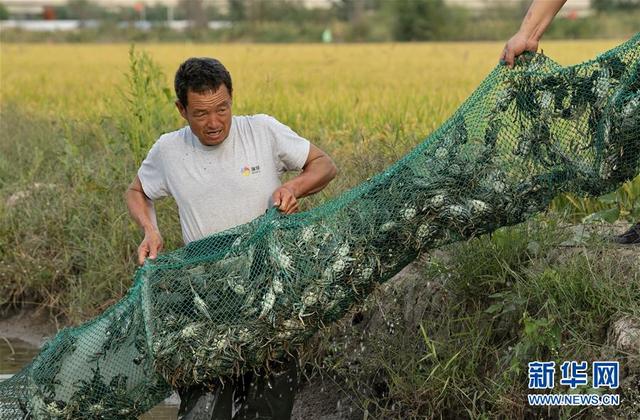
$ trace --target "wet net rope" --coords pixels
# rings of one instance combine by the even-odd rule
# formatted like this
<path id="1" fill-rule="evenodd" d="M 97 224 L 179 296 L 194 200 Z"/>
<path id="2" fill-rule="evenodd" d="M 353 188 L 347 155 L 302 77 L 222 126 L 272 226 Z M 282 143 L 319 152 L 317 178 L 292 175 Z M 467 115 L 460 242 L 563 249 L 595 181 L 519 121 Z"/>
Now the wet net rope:
<path id="1" fill-rule="evenodd" d="M 135 418 L 163 400 L 175 386 L 211 383 L 214 378 L 261 366 L 306 342 L 319 328 L 343 317 L 348 310 L 363 301 L 376 285 L 390 278 L 422 252 L 453 242 L 470 238 L 522 221 L 543 210 L 561 192 L 598 195 L 612 191 L 640 171 L 640 32 L 629 41 L 583 64 L 563 68 L 542 54 L 521 55 L 515 70 L 498 65 L 448 121 L 397 163 L 335 199 L 308 212 L 283 217 L 274 208 L 258 219 L 192 243 L 147 263 L 136 272 L 134 284 L 123 299 L 89 323 L 60 331 L 22 371 L 0 385 L 0 418 L 103 419 Z"/>

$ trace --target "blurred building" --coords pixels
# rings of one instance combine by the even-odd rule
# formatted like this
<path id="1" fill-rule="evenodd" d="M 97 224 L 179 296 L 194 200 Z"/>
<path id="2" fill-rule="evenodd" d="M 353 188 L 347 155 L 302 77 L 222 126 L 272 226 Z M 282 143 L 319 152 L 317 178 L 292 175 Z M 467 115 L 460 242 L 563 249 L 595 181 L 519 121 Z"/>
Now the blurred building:
<path id="1" fill-rule="evenodd" d="M 7 8 L 11 14 L 20 15 L 31 15 L 45 13 L 46 7 L 62 6 L 68 3 L 68 0 L 0 0 Z M 523 5 L 531 2 L 527 0 L 443 0 L 449 5 L 480 11 L 489 7 Z M 181 0 L 87 0 L 106 8 L 129 7 L 144 5 L 163 5 L 176 8 Z M 566 16 L 575 15 L 579 17 L 589 13 L 591 0 L 568 0 L 560 13 Z M 336 0 L 290 0 L 299 2 L 310 8 L 329 8 Z M 220 11 L 227 11 L 231 0 L 202 0 L 205 5 L 212 4 Z M 248 4 L 253 0 L 245 0 Z"/>
<path id="2" fill-rule="evenodd" d="M 36 14 L 42 12 L 46 7 L 65 6 L 70 0 L 0 0 L 6 6 L 10 13 L 23 14 Z M 103 7 L 118 7 L 125 6 L 132 7 L 138 4 L 145 4 L 149 5 L 158 4 L 173 6 L 177 5 L 180 0 L 87 0 L 91 3 L 95 3 Z"/>
<path id="3" fill-rule="evenodd" d="M 70 0 L 0 0 L 12 17 L 20 19 L 31 19 L 56 20 L 54 8 L 67 5 Z M 167 6 L 169 10 L 169 21 L 173 20 L 173 11 L 183 6 L 184 2 L 189 0 L 83 0 L 97 5 L 103 8 L 115 10 L 124 7 L 134 8 L 143 14 L 145 6 Z M 526 9 L 531 0 L 443 0 L 447 5 L 460 7 L 479 12 L 494 7 L 519 7 Z M 591 13 L 591 0 L 568 0 L 558 15 L 570 18 L 577 18 L 586 16 Z M 297 2 L 309 8 L 329 8 L 338 0 L 287 0 L 293 2 Z M 202 0 L 202 6 L 214 6 L 216 10 L 224 14 L 229 10 L 229 6 L 232 0 Z M 359 1 L 363 7 L 366 0 L 352 0 L 357 7 Z M 250 5 L 253 0 L 244 0 L 246 5 Z M 379 0 L 383 1 L 396 1 L 394 0 Z"/>
<path id="4" fill-rule="evenodd" d="M 0 0 L 4 5 L 12 16 L 36 16 L 41 15 L 46 18 L 47 13 L 54 7 L 64 6 L 68 4 L 70 0 Z M 96 4 L 108 9 L 110 8 L 129 7 L 138 7 L 141 5 L 154 5 L 158 4 L 173 7 L 177 6 L 180 0 L 86 0 L 90 3 Z M 213 0 L 217 3 L 221 0 Z"/>
<path id="5" fill-rule="evenodd" d="M 63 6 L 70 0 L 1 0 L 0 2 L 4 4 L 10 13 L 20 15 L 31 15 L 43 13 L 47 7 Z M 94 3 L 106 8 L 129 7 L 133 7 L 137 5 L 163 5 L 176 8 L 181 0 L 87 0 L 91 3 Z M 316 7 L 323 8 L 327 8 L 331 6 L 333 0 L 293 0 L 303 4 L 308 7 L 312 8 Z M 230 0 L 203 0 L 204 5 L 213 5 L 220 10 L 228 10 Z M 253 0 L 246 0 L 248 4 Z"/>
<path id="6" fill-rule="evenodd" d="M 447 5 L 461 7 L 479 12 L 490 7 L 498 7 L 502 6 L 506 7 L 521 6 L 526 9 L 532 0 L 450 0 L 444 0 Z M 591 0 L 568 0 L 559 13 L 559 16 L 572 18 L 588 16 L 591 12 Z"/>

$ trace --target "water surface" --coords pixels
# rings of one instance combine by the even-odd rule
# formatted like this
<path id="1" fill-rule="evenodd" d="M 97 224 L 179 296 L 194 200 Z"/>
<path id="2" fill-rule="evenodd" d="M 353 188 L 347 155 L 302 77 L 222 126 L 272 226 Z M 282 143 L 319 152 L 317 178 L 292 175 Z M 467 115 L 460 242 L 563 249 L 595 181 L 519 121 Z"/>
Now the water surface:
<path id="1" fill-rule="evenodd" d="M 18 339 L 11 339 L 5 338 L 0 335 L 0 381 L 7 379 L 13 374 L 17 372 L 29 363 L 38 352 L 38 348 L 28 343 Z M 175 394 L 157 406 L 141 417 L 144 420 L 176 420 L 179 403 L 179 398 Z"/>

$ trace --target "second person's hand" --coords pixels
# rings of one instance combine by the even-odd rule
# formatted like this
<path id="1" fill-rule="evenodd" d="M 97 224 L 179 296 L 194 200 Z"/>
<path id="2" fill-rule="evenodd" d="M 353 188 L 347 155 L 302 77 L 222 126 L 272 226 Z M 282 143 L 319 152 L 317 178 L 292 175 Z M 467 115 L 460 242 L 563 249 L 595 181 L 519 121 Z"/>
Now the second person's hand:
<path id="1" fill-rule="evenodd" d="M 507 41 L 499 59 L 511 68 L 513 68 L 515 57 L 527 51 L 535 52 L 537 51 L 539 42 L 536 40 L 531 38 L 526 34 L 520 31 L 519 31 Z"/>

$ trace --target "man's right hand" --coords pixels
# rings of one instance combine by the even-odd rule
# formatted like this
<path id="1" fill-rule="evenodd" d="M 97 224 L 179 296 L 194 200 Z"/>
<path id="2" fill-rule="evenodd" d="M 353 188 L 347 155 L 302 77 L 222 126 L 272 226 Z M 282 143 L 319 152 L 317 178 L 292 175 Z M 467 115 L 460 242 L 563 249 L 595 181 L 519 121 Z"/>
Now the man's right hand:
<path id="1" fill-rule="evenodd" d="M 138 248 L 138 264 L 143 265 L 146 258 L 155 259 L 160 251 L 163 249 L 163 240 L 158 230 L 150 230 L 145 232 L 145 236 Z"/>
<path id="2" fill-rule="evenodd" d="M 135 222 L 143 229 L 145 236 L 138 248 L 138 264 L 143 265 L 146 258 L 155 259 L 163 247 L 163 241 L 158 228 L 153 201 L 147 197 L 143 190 L 141 182 L 137 174 L 133 181 L 127 190 L 125 194 L 128 209 Z"/>

